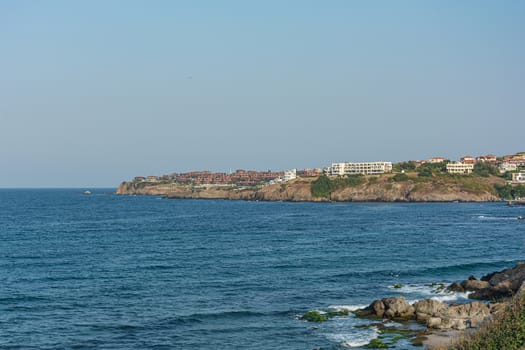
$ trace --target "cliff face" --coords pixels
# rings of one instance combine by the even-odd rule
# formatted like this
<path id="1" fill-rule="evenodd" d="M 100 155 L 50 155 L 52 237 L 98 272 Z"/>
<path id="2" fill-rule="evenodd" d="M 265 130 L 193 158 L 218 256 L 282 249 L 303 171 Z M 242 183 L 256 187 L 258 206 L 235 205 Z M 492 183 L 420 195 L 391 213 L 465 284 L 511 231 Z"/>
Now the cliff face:
<path id="1" fill-rule="evenodd" d="M 316 198 L 311 195 L 310 186 L 311 180 L 298 180 L 283 184 L 277 184 L 271 185 L 258 189 L 239 189 L 215 186 L 196 186 L 177 184 L 164 184 L 123 182 L 117 189 L 116 194 L 125 195 L 162 195 L 171 198 L 215 199 L 228 199 L 251 200 L 274 201 L 326 201 L 329 199 Z"/>
<path id="2" fill-rule="evenodd" d="M 368 183 L 353 187 L 348 187 L 332 191 L 331 200 L 336 201 L 369 201 L 398 202 L 443 202 L 462 201 L 467 202 L 490 201 L 498 201 L 499 199 L 490 184 L 476 189 L 471 189 L 460 184 L 450 183 L 446 184 L 437 182 L 421 183 L 415 183 L 411 181 L 397 183 L 379 182 L 372 184 Z"/>
<path id="3" fill-rule="evenodd" d="M 117 194 L 128 195 L 161 195 L 171 198 L 217 199 L 229 199 L 275 201 L 355 201 L 368 202 L 372 201 L 389 202 L 438 202 L 461 201 L 471 202 L 484 201 L 499 201 L 492 184 L 501 180 L 495 179 L 478 179 L 474 182 L 461 179 L 446 181 L 439 180 L 423 182 L 413 180 L 401 182 L 392 182 L 390 176 L 383 176 L 378 178 L 369 178 L 360 185 L 333 189 L 329 198 L 315 197 L 311 194 L 311 182 L 315 179 L 297 179 L 286 183 L 270 185 L 257 189 L 239 189 L 216 186 L 196 186 L 168 183 L 143 183 L 123 182 L 116 191 Z"/>

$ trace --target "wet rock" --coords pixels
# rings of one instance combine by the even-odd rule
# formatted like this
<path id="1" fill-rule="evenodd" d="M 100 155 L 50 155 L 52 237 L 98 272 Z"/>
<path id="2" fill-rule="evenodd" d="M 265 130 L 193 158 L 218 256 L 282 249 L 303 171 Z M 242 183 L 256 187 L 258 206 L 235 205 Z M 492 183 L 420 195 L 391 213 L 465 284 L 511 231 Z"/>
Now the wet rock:
<path id="1" fill-rule="evenodd" d="M 430 299 L 425 299 L 414 303 L 413 306 L 415 310 L 416 320 L 419 322 L 423 322 L 434 316 L 438 314 L 442 311 L 448 307 L 446 305 L 436 300 Z"/>
<path id="2" fill-rule="evenodd" d="M 384 298 L 373 302 L 366 308 L 356 314 L 360 317 L 383 318 L 396 319 L 409 319 L 415 317 L 415 311 L 414 307 L 407 302 L 405 298 L 401 296 L 402 297 L 398 297 Z"/>
<path id="3" fill-rule="evenodd" d="M 510 297 L 516 294 L 525 281 L 525 263 L 519 263 L 512 268 L 489 274 L 484 276 L 479 281 L 472 276 L 467 280 L 460 283 L 452 283 L 446 290 L 457 292 L 468 291 L 474 292 L 468 296 L 473 299 L 497 300 Z"/>
<path id="4" fill-rule="evenodd" d="M 385 306 L 385 311 L 384 316 L 391 319 L 396 318 L 408 319 L 415 316 L 415 311 L 413 306 L 408 303 L 404 297 L 397 297 L 393 298 L 386 298 L 382 300 Z"/>
<path id="5" fill-rule="evenodd" d="M 464 293 L 465 291 L 464 287 L 460 284 L 462 283 L 455 282 L 448 286 L 446 290 L 452 292 Z"/>
<path id="6" fill-rule="evenodd" d="M 495 272 L 487 275 L 481 278 L 482 281 L 487 281 L 490 285 L 495 286 L 502 282 L 507 280 L 513 282 L 513 287 L 514 285 L 517 290 L 525 280 L 525 263 L 521 262 L 512 268 L 503 270 L 499 272 Z"/>
<path id="7" fill-rule="evenodd" d="M 476 291 L 484 289 L 490 287 L 490 286 L 489 282 L 475 279 L 470 279 L 469 277 L 469 279 L 462 282 L 461 285 L 466 291 Z"/>

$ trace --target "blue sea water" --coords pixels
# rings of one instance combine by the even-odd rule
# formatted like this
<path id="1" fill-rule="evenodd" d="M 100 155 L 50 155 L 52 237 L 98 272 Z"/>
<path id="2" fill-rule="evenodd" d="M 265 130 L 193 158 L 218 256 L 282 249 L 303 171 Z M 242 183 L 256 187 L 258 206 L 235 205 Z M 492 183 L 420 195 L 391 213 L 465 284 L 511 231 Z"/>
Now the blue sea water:
<path id="1" fill-rule="evenodd" d="M 303 321 L 298 317 L 308 310 L 344 306 L 351 309 L 366 305 L 376 298 L 403 295 L 410 300 L 432 296 L 446 300 L 461 300 L 461 295 L 431 294 L 431 282 L 450 282 L 510 267 L 523 258 L 525 222 L 515 218 L 524 213 L 525 208 L 508 207 L 501 203 L 301 203 L 206 200 L 166 200 L 156 197 L 112 195 L 112 190 L 96 190 L 89 196 L 76 189 L 54 190 L 0 190 L 0 349 L 341 349 L 361 346 L 378 334 L 374 330 L 354 327 L 369 321 L 349 317 L 337 317 L 319 325 Z M 410 348 L 410 344 L 401 342 L 397 348 Z M 403 283 L 403 288 L 393 289 L 395 283 Z"/>

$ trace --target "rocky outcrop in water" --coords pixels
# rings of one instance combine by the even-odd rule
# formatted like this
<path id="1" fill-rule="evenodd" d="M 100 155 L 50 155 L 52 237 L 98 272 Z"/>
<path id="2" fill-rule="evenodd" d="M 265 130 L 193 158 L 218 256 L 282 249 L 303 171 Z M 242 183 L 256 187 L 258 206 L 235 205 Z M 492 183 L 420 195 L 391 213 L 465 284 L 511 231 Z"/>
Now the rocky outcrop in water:
<path id="1" fill-rule="evenodd" d="M 460 330 L 472 327 L 476 327 L 487 317 L 491 314 L 491 310 L 497 310 L 482 302 L 477 301 L 467 304 L 458 304 L 448 305 L 432 299 L 426 299 L 410 304 L 402 297 L 385 298 L 373 301 L 368 307 L 358 312 L 357 316 L 378 319 L 408 320 L 415 319 L 416 321 L 426 323 L 427 328 L 444 330 L 453 329 Z"/>
<path id="2" fill-rule="evenodd" d="M 463 330 L 469 328 L 477 328 L 485 320 L 493 315 L 505 311 L 507 306 L 506 302 L 488 303 L 479 301 L 463 304 L 446 304 L 433 299 L 424 299 L 411 304 L 406 301 L 403 296 L 390 298 L 385 298 L 373 301 L 369 306 L 357 312 L 357 316 L 375 319 L 414 320 L 425 323 L 428 329 L 447 330 Z M 447 291 L 461 292 L 472 291 L 471 297 L 487 300 L 503 299 L 508 301 L 511 296 L 525 294 L 525 263 L 518 263 L 515 267 L 485 275 L 479 280 L 472 276 L 461 282 L 456 282 L 447 287 Z"/>
<path id="3" fill-rule="evenodd" d="M 525 280 L 525 263 L 519 263 L 512 268 L 511 268 L 489 274 L 484 276 L 478 281 L 473 275 L 468 279 L 461 282 L 456 282 L 447 287 L 448 291 L 461 292 L 472 292 L 468 297 L 474 299 L 497 300 L 510 297 L 516 294 Z"/>

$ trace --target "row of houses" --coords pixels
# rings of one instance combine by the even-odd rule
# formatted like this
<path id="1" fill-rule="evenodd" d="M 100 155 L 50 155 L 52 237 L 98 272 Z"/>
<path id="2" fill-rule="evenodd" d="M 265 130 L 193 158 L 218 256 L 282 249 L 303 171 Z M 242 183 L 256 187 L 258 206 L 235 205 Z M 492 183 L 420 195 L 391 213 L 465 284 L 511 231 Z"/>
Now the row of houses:
<path id="1" fill-rule="evenodd" d="M 476 163 L 488 163 L 498 167 L 500 173 L 503 173 L 515 171 L 520 167 L 525 167 L 525 153 L 520 153 L 513 155 L 507 155 L 499 158 L 492 154 L 484 156 L 473 157 L 468 155 L 463 157 L 457 162 L 451 162 L 446 165 L 447 172 L 454 174 L 471 174 L 473 171 Z M 430 163 L 434 163 L 446 161 L 449 161 L 443 158 L 436 157 L 429 160 Z"/>
<path id="2" fill-rule="evenodd" d="M 375 161 L 371 162 L 340 162 L 332 163 L 330 167 L 298 170 L 294 169 L 282 171 L 259 171 L 239 169 L 232 173 L 201 171 L 196 171 L 159 176 L 135 177 L 134 182 L 144 182 L 174 181 L 179 183 L 208 184 L 231 184 L 241 186 L 252 186 L 264 183 L 286 182 L 299 177 L 316 177 L 323 174 L 335 176 L 354 175 L 360 174 L 365 175 L 378 175 L 392 172 L 393 168 L 392 162 L 384 161 Z M 525 167 L 525 151 L 512 155 L 508 155 L 501 157 L 491 154 L 475 157 L 467 155 L 454 162 L 442 157 L 434 157 L 425 161 L 413 161 L 416 167 L 426 163 L 432 164 L 446 162 L 446 169 L 448 173 L 469 175 L 473 172 L 475 164 L 480 162 L 492 164 L 499 167 L 501 174 L 510 171 L 515 171 L 521 167 Z M 525 182 L 523 173 L 512 174 L 514 182 Z"/>
<path id="3" fill-rule="evenodd" d="M 134 178 L 134 182 L 152 182 L 171 181 L 184 184 L 211 184 L 222 185 L 231 184 L 239 186 L 254 186 L 262 183 L 277 182 L 283 182 L 292 180 L 299 176 L 302 177 L 317 177 L 324 172 L 318 168 L 316 169 L 306 169 L 298 170 L 294 169 L 282 171 L 259 171 L 238 169 L 234 172 L 226 173 L 222 172 L 196 171 L 159 176 L 138 176 Z"/>

